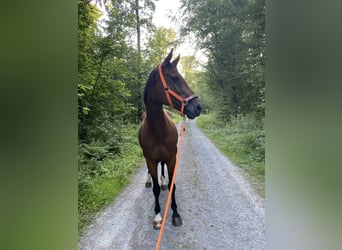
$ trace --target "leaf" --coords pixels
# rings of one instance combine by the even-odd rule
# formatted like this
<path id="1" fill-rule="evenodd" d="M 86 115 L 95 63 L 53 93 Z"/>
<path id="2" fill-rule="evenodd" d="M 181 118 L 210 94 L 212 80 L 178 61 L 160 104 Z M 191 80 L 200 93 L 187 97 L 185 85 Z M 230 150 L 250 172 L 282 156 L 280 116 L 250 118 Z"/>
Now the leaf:
<path id="1" fill-rule="evenodd" d="M 86 107 L 82 107 L 82 112 L 84 115 L 88 115 L 90 110 L 90 109 Z"/>

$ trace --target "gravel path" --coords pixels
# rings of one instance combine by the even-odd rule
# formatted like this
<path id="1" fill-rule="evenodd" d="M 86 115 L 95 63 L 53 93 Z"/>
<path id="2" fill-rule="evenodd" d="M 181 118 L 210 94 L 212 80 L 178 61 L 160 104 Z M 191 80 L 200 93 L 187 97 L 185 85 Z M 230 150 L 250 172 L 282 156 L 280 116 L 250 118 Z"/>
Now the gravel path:
<path id="1" fill-rule="evenodd" d="M 184 136 L 180 163 L 176 179 L 176 199 L 179 212 L 183 220 L 183 226 L 175 228 L 171 223 L 172 209 L 170 207 L 160 249 L 261 249 L 265 248 L 264 201 L 251 188 L 249 184 L 245 179 L 241 170 L 233 165 L 227 158 L 223 156 L 198 128 L 193 120 L 187 120 L 185 125 L 186 129 Z M 146 167 L 144 164 L 134 178 L 132 182 L 114 202 L 100 213 L 79 239 L 79 249 L 95 250 L 100 249 L 154 249 L 158 237 L 159 231 L 153 229 L 152 223 L 154 215 L 154 197 L 151 188 L 145 188 Z M 163 214 L 167 197 L 169 191 L 161 191 L 160 202 Z"/>

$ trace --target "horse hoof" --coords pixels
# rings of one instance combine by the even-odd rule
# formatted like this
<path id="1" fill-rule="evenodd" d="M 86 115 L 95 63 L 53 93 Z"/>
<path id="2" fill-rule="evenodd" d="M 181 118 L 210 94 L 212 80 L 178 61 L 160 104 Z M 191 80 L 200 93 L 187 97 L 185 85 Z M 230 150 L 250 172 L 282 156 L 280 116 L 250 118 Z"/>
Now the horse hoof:
<path id="1" fill-rule="evenodd" d="M 176 216 L 178 217 L 172 217 L 172 224 L 177 227 L 182 225 L 182 220 L 180 216 Z"/>
<path id="2" fill-rule="evenodd" d="M 146 188 L 150 188 L 152 185 L 152 183 L 150 182 L 146 182 L 145 185 Z"/>
<path id="3" fill-rule="evenodd" d="M 156 230 L 160 230 L 161 226 L 162 223 L 160 222 L 154 222 L 153 224 L 153 228 Z"/>
<path id="4" fill-rule="evenodd" d="M 168 189 L 168 185 L 166 184 L 165 184 L 161 186 L 161 188 L 163 191 Z"/>
<path id="5" fill-rule="evenodd" d="M 155 230 L 159 230 L 161 227 L 162 222 L 162 218 L 159 212 L 155 217 L 153 221 L 153 227 Z"/>

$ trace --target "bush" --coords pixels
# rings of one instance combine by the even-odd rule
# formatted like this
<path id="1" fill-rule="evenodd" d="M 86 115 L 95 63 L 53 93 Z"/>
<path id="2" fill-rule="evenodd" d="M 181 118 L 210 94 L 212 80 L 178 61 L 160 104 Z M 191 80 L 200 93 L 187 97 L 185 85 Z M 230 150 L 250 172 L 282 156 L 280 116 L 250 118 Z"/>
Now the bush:
<path id="1" fill-rule="evenodd" d="M 108 140 L 109 143 L 98 141 L 87 144 L 80 144 L 79 148 L 78 169 L 79 167 L 78 189 L 79 232 L 90 222 L 96 212 L 100 210 L 104 206 L 113 200 L 118 193 L 122 190 L 129 181 L 129 176 L 142 164 L 143 160 L 142 152 L 138 143 L 137 135 L 138 125 L 123 125 L 118 130 L 121 136 L 112 136 L 118 140 Z"/>
<path id="2" fill-rule="evenodd" d="M 198 119 L 196 121 L 198 125 L 224 154 L 231 159 L 234 164 L 244 169 L 252 178 L 261 180 L 261 182 L 264 182 L 265 166 L 265 133 L 263 120 L 259 120 L 254 117 L 254 115 L 239 116 L 236 118 L 231 118 L 229 122 L 225 122 L 218 120 L 214 114 L 203 115 Z M 264 188 L 257 187 L 261 194 L 264 195 Z M 264 183 L 260 183 L 263 187 Z M 252 180 L 254 181 L 259 182 L 256 180 Z"/>

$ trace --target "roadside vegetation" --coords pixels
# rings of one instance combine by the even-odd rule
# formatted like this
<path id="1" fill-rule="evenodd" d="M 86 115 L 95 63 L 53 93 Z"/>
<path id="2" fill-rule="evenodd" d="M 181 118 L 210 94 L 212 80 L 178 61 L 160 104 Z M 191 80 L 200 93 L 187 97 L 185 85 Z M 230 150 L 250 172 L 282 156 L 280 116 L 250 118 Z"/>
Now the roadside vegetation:
<path id="1" fill-rule="evenodd" d="M 117 138 L 118 146 L 114 148 L 107 146 L 100 142 L 95 142 L 88 144 L 79 144 L 79 173 L 78 186 L 79 190 L 78 195 L 78 216 L 79 233 L 92 220 L 94 215 L 103 207 L 113 201 L 115 198 L 130 181 L 131 177 L 141 165 L 143 162 L 143 156 L 137 138 L 138 125 L 127 125 L 121 127 L 121 136 Z"/>
<path id="2" fill-rule="evenodd" d="M 119 132 L 117 126 L 112 136 L 118 134 L 121 136 L 116 136 L 116 147 L 110 146 L 110 144 L 99 141 L 87 144 L 79 144 L 78 170 L 79 174 L 78 181 L 78 225 L 79 233 L 82 233 L 83 229 L 91 222 L 95 214 L 104 207 L 112 202 L 130 182 L 132 177 L 145 161 L 137 138 L 139 125 L 135 124 L 119 125 Z M 178 113 L 171 111 L 173 120 L 176 124 L 181 121 L 181 117 Z"/>
<path id="3" fill-rule="evenodd" d="M 264 170 L 264 133 L 263 126 L 265 103 L 265 79 L 264 75 L 265 55 L 265 24 L 264 19 L 265 1 L 215 1 L 181 0 L 181 6 L 175 19 L 181 26 L 177 31 L 153 25 L 152 20 L 155 8 L 155 0 L 137 1 L 84 1 L 78 0 L 78 152 L 79 233 L 91 221 L 95 213 L 114 199 L 117 194 L 128 184 L 131 176 L 144 161 L 137 137 L 139 119 L 144 110 L 143 96 L 144 86 L 151 70 L 160 64 L 172 47 L 176 49 L 181 41 L 178 37 L 195 36 L 193 47 L 203 52 L 207 60 L 199 62 L 200 57 L 182 54 L 179 69 L 190 87 L 200 98 L 203 111 L 198 123 L 219 148 L 256 180 L 263 180 Z M 175 113 L 173 117 L 176 124 L 182 119 Z M 106 20 L 101 19 L 101 14 L 106 14 Z"/>
<path id="4" fill-rule="evenodd" d="M 264 123 L 266 98 L 265 93 L 265 64 L 266 56 L 265 45 L 266 41 L 265 28 L 265 1 L 261 0 L 253 1 L 217 1 L 181 0 L 182 6 L 179 19 L 183 21 L 181 30 L 184 35 L 193 34 L 198 48 L 206 52 L 207 58 L 205 63 L 197 61 L 195 57 L 182 61 L 183 71 L 188 84 L 192 86 L 193 91 L 199 96 L 203 110 L 202 114 L 197 120 L 198 124 L 223 153 L 229 157 L 234 163 L 245 170 L 254 186 L 263 197 L 264 195 L 264 176 L 265 142 Z"/>
<path id="5" fill-rule="evenodd" d="M 242 168 L 247 174 L 247 176 L 252 185 L 259 194 L 263 197 L 265 196 L 265 132 L 263 126 L 263 124 L 256 120 L 252 115 L 240 116 L 236 118 L 232 118 L 229 123 L 217 120 L 214 114 L 209 115 L 201 115 L 196 121 L 196 123 L 201 129 L 221 151 L 225 155 L 236 165 Z"/>
<path id="6" fill-rule="evenodd" d="M 143 156 L 139 145 L 137 136 L 140 118 L 144 110 L 143 96 L 144 86 L 151 70 L 157 66 L 175 44 L 175 32 L 171 29 L 153 26 L 152 20 L 155 7 L 154 1 L 145 1 L 143 5 L 140 1 L 84 1 L 78 0 L 78 149 L 78 222 L 79 234 L 90 223 L 95 214 L 114 199 L 130 181 L 132 175 L 143 162 Z M 106 20 L 101 19 L 102 14 L 106 14 Z M 139 38 L 145 33 L 143 41 Z"/>

